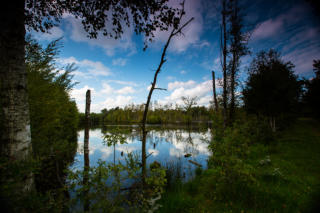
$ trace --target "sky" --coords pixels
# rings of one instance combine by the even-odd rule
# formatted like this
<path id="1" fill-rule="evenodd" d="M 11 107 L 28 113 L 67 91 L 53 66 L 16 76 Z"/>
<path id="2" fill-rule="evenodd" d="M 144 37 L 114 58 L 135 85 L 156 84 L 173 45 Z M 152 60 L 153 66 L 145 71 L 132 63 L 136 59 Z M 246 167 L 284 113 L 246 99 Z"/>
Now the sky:
<path id="1" fill-rule="evenodd" d="M 63 46 L 60 51 L 57 63 L 60 68 L 73 62 L 77 68 L 73 79 L 78 83 L 69 94 L 76 101 L 79 111 L 84 112 L 86 90 L 91 89 L 91 112 L 99 112 L 105 108 L 123 107 L 132 103 L 137 104 L 145 103 L 155 70 L 159 64 L 163 46 L 170 33 L 155 31 L 155 41 L 149 45 L 147 50 L 143 52 L 143 35 L 136 36 L 132 28 L 125 28 L 121 39 L 116 40 L 100 36 L 96 39 L 88 39 L 80 21 L 68 14 L 64 14 L 59 26 L 53 28 L 47 33 L 40 33 L 32 32 L 34 38 L 44 45 L 53 40 L 62 37 Z M 186 0 L 185 7 L 186 15 L 184 20 L 194 17 L 193 21 L 183 30 L 183 35 L 174 38 L 170 44 L 167 54 L 167 60 L 158 76 L 157 87 L 168 89 L 167 91 L 155 90 L 151 100 L 159 104 L 183 104 L 181 96 L 197 97 L 197 104 L 207 106 L 212 99 L 212 88 L 211 71 L 214 70 L 218 79 L 222 76 L 219 56 L 220 22 L 220 0 Z M 273 48 L 280 52 L 284 61 L 291 61 L 295 66 L 294 71 L 299 77 L 312 78 L 313 74 L 312 67 L 313 60 L 320 59 L 320 20 L 316 10 L 312 4 L 305 0 L 295 0 L 282 1 L 272 0 L 268 1 L 262 0 L 239 0 L 244 16 L 244 23 L 251 36 L 248 44 L 251 54 L 242 58 L 239 77 L 241 81 L 240 88 L 244 85 L 248 65 L 257 52 Z M 178 5 L 179 0 L 170 0 L 170 5 Z"/>

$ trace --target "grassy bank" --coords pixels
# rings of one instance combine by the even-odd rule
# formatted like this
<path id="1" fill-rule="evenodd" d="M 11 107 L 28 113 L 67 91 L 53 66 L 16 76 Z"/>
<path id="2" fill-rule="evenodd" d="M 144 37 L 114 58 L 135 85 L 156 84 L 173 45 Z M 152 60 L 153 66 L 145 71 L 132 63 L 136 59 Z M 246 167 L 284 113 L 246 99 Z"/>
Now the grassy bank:
<path id="1" fill-rule="evenodd" d="M 243 160 L 248 167 L 252 168 L 252 174 L 253 180 L 243 185 L 243 180 L 233 179 L 233 181 L 227 183 L 219 183 L 219 170 L 212 168 L 202 172 L 192 181 L 185 184 L 175 184 L 175 186 L 165 193 L 161 201 L 162 207 L 158 212 L 269 212 L 318 212 L 320 203 L 320 123 L 310 119 L 299 119 L 289 128 L 279 133 L 271 143 L 266 145 L 255 143 L 248 147 L 249 153 Z M 218 189 L 220 193 L 215 193 Z M 227 175 L 222 173 L 220 176 Z"/>

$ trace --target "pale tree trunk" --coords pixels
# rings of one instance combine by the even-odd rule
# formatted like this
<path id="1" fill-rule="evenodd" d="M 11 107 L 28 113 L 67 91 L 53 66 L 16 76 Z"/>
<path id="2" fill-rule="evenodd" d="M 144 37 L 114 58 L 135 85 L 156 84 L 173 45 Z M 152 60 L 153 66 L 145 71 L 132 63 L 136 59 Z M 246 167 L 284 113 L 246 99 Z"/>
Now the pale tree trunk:
<path id="1" fill-rule="evenodd" d="M 270 126 L 272 130 L 272 132 L 276 132 L 276 117 L 271 116 L 269 119 Z"/>
<path id="2" fill-rule="evenodd" d="M 30 124 L 27 85 L 27 80 L 25 64 L 25 52 L 24 48 L 25 44 L 24 7 L 24 1 L 7 1 L 1 5 L 0 39 L 0 90 L 1 112 L 2 116 L 1 149 L 1 157 L 7 157 L 11 162 L 24 161 L 32 156 L 32 152 Z M 31 174 L 25 174 L 24 191 L 29 190 L 33 187 L 33 178 Z"/>

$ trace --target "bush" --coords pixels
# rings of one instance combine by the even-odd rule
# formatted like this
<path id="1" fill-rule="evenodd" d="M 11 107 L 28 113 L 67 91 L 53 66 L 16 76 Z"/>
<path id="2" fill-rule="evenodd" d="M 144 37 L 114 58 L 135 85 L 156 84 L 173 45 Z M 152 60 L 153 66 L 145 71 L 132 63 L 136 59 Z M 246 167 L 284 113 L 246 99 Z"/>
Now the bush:
<path id="1" fill-rule="evenodd" d="M 220 125 L 214 128 L 213 132 L 214 136 L 209 146 L 213 154 L 208 161 L 208 166 L 211 173 L 210 178 L 212 188 L 209 194 L 213 200 L 226 201 L 229 199 L 234 198 L 244 192 L 248 192 L 246 200 L 252 200 L 253 198 L 250 188 L 257 183 L 255 176 L 255 168 L 250 164 L 246 162 L 246 160 L 250 153 L 250 145 L 258 143 L 268 143 L 272 140 L 273 136 L 271 129 L 263 120 L 259 120 L 255 117 L 244 117 L 243 119 L 235 121 L 232 126 L 223 129 Z"/>

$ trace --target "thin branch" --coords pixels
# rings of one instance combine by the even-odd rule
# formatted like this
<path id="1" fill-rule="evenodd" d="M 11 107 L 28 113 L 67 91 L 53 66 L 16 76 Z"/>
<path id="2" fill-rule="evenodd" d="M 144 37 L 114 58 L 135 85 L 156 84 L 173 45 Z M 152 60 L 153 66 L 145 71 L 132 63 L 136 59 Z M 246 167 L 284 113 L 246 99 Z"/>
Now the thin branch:
<path id="1" fill-rule="evenodd" d="M 163 88 L 154 88 L 156 91 L 156 89 L 159 90 L 163 90 L 167 91 L 167 89 Z"/>
<path id="2" fill-rule="evenodd" d="M 150 154 L 145 157 L 147 158 L 153 154 L 153 152 L 150 153 Z"/>
<path id="3" fill-rule="evenodd" d="M 184 24 L 175 32 L 174 31 L 173 36 L 177 35 L 179 33 L 183 33 L 181 32 L 182 30 L 182 29 L 186 27 L 190 22 L 194 20 L 194 17 L 191 18 Z"/>

